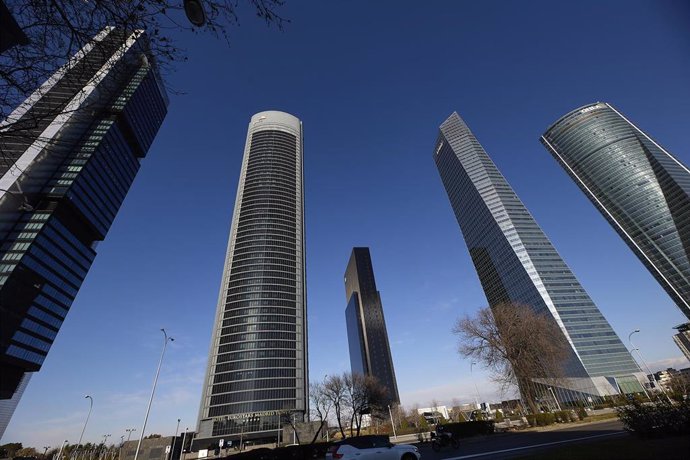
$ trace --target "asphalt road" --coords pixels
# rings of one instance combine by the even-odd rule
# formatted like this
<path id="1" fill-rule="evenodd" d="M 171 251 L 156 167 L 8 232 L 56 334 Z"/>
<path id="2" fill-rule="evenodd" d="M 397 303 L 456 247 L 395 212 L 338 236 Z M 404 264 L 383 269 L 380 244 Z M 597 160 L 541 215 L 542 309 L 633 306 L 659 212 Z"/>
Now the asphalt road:
<path id="1" fill-rule="evenodd" d="M 541 432 L 524 432 L 501 433 L 479 438 L 472 438 L 461 440 L 459 448 L 445 447 L 437 453 L 432 450 L 429 443 L 417 444 L 423 460 L 431 460 L 452 459 L 456 460 L 475 459 L 481 460 L 488 459 L 492 460 L 513 458 L 553 447 L 558 447 L 570 444 L 582 443 L 606 439 L 627 434 L 623 429 L 622 423 L 617 420 L 608 422 L 596 423 Z"/>

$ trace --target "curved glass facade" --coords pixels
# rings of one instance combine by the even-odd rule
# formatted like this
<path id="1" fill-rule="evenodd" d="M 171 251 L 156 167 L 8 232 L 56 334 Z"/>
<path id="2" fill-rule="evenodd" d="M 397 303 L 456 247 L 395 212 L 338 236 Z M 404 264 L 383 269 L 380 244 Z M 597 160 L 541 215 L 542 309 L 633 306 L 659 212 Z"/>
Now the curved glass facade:
<path id="1" fill-rule="evenodd" d="M 528 305 L 537 312 L 547 315 L 558 325 L 571 347 L 564 369 L 567 384 L 560 387 L 561 399 L 580 399 L 583 393 L 596 396 L 619 392 L 620 381 L 634 381 L 640 370 L 628 351 L 589 296 L 464 122 L 457 113 L 453 113 L 441 126 L 434 153 L 434 159 L 490 306 L 506 302 Z M 643 391 L 638 383 L 634 388 Z"/>
<path id="2" fill-rule="evenodd" d="M 575 181 L 678 305 L 682 312 L 690 319 L 690 170 L 606 102 L 588 105 L 568 113 L 549 128 L 540 139 L 547 149 Z"/>
<path id="3" fill-rule="evenodd" d="M 293 116 L 280 112 L 263 112 L 254 116 L 250 124 L 225 267 L 200 415 L 199 432 L 195 444 L 202 448 L 212 445 L 220 440 L 245 439 L 273 436 L 278 429 L 281 414 L 303 414 L 306 409 L 307 368 L 306 361 L 306 308 L 304 282 L 304 266 L 302 178 L 302 142 L 301 123 Z"/>

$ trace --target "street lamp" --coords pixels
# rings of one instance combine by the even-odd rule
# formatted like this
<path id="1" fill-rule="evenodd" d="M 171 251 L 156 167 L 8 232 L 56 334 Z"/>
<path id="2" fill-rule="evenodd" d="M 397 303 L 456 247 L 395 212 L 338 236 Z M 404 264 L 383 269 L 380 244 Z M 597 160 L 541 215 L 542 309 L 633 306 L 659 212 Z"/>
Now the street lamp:
<path id="1" fill-rule="evenodd" d="M 110 434 L 105 434 L 103 435 L 104 437 L 103 441 L 104 447 L 107 441 L 107 438 L 113 436 Z"/>
<path id="2" fill-rule="evenodd" d="M 551 393 L 553 397 L 559 411 L 563 411 L 562 410 L 557 398 L 556 397 L 554 391 L 552 387 L 548 387 L 548 389 Z"/>
<path id="3" fill-rule="evenodd" d="M 472 379 L 476 394 L 475 401 L 477 410 L 478 409 L 480 409 L 479 403 L 478 401 L 482 399 L 479 393 L 478 388 L 475 381 L 472 376 L 473 374 L 473 366 L 478 363 L 474 362 L 471 362 L 470 373 L 471 371 L 471 379 Z"/>
<path id="4" fill-rule="evenodd" d="M 186 437 L 188 429 L 188 427 L 186 427 L 184 433 L 181 446 L 181 458 L 183 458 L 185 442 Z"/>
<path id="5" fill-rule="evenodd" d="M 390 416 L 392 428 L 394 435 L 394 437 L 397 441 L 397 436 L 395 428 L 393 419 L 390 405 L 388 405 L 389 416 Z"/>
<path id="6" fill-rule="evenodd" d="M 85 399 L 89 399 L 90 401 L 90 408 L 80 437 L 77 446 L 78 449 L 81 444 L 81 443 L 86 427 L 88 423 L 89 419 L 93 406 L 93 398 L 89 395 L 85 395 Z"/>
<path id="7" fill-rule="evenodd" d="M 127 438 L 127 443 L 128 441 L 129 443 L 132 432 L 136 431 L 136 429 L 134 428 L 127 428 L 125 431 L 128 433 Z"/>
<path id="8" fill-rule="evenodd" d="M 151 407 L 155 392 L 156 386 L 160 371 L 164 355 L 168 342 L 174 341 L 174 338 L 168 336 L 164 328 L 160 328 L 161 332 L 163 332 L 164 336 L 164 344 L 154 380 L 151 394 L 147 408 L 146 413 L 141 432 L 140 437 L 135 453 L 134 460 L 138 460 L 138 456 L 143 439 Z"/>
<path id="9" fill-rule="evenodd" d="M 65 440 L 62 445 L 59 451 L 57 458 L 59 460 L 61 460 L 61 456 L 64 448 L 65 446 L 68 442 L 68 440 Z"/>
<path id="10" fill-rule="evenodd" d="M 180 419 L 178 417 L 177 421 L 177 425 L 174 438 L 173 437 L 173 442 L 171 450 L 171 458 L 174 458 L 174 453 L 177 435 L 179 430 Z"/>
<path id="11" fill-rule="evenodd" d="M 646 370 L 649 375 L 654 379 L 654 375 L 651 371 L 649 367 L 643 357 L 639 348 L 634 346 L 632 341 L 632 337 L 635 333 L 639 333 L 640 331 L 638 328 L 629 334 L 629 342 L 632 349 L 631 351 L 636 351 Z M 669 401 L 671 401 L 662 385 L 658 384 L 659 387 Z"/>

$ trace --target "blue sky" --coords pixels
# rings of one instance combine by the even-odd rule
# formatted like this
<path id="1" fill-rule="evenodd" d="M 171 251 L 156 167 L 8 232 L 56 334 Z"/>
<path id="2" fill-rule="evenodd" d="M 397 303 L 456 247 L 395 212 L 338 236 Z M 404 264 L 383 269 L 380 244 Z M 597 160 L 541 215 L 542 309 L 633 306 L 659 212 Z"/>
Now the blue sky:
<path id="1" fill-rule="evenodd" d="M 147 431 L 172 434 L 179 417 L 182 429 L 195 425 L 247 126 L 253 112 L 275 109 L 293 113 L 304 122 L 310 373 L 315 380 L 350 368 L 344 318 L 345 300 L 343 275 L 352 246 L 369 246 L 386 317 L 402 403 L 407 404 L 474 399 L 470 363 L 459 357 L 451 330 L 454 320 L 487 304 L 431 156 L 439 125 L 453 110 L 460 113 L 623 341 L 637 327 L 636 342 L 650 363 L 688 367 L 671 338 L 672 327 L 684 320 L 678 308 L 537 140 L 547 126 L 572 109 L 594 101 L 608 101 L 685 163 L 690 163 L 687 130 L 690 107 L 690 7 L 683 1 L 304 2 L 289 0 L 281 12 L 292 21 L 283 32 L 265 26 L 245 7 L 241 26 L 232 30 L 230 46 L 210 37 L 179 33 L 190 58 L 169 79 L 170 85 L 187 94 L 172 97 L 169 114 L 105 242 L 44 365 L 33 378 L 3 439 L 36 446 L 59 445 L 61 440 L 77 441 L 88 407 L 84 394 L 93 395 L 94 409 L 84 440 L 95 441 L 110 433 L 115 441 L 132 426 L 139 434 L 162 342 L 161 326 L 177 339 L 168 349 Z M 484 396 L 499 396 L 485 373 L 475 367 L 473 377 Z"/>

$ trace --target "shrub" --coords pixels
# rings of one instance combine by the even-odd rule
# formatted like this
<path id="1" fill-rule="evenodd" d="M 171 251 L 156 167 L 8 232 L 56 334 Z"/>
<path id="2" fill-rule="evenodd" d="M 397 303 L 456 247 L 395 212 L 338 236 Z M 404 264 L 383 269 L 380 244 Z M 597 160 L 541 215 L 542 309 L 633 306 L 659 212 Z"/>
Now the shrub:
<path id="1" fill-rule="evenodd" d="M 661 436 L 672 435 L 690 435 L 690 401 L 685 401 L 681 403 L 674 405 L 665 400 L 657 402 L 642 403 L 634 399 L 631 404 L 621 407 L 616 410 L 619 417 L 626 429 L 641 437 Z"/>
<path id="2" fill-rule="evenodd" d="M 530 426 L 535 427 L 533 426 L 537 426 L 536 419 L 536 415 L 534 414 L 530 414 L 526 415 L 527 420 Z"/>
<path id="3" fill-rule="evenodd" d="M 577 410 L 577 414 L 580 419 L 580 420 L 584 420 L 587 416 L 588 418 L 588 414 L 585 408 L 581 406 Z"/>
<path id="4" fill-rule="evenodd" d="M 504 421 L 504 417 L 503 413 L 499 410 L 497 409 L 495 412 L 495 421 L 499 423 Z"/>

